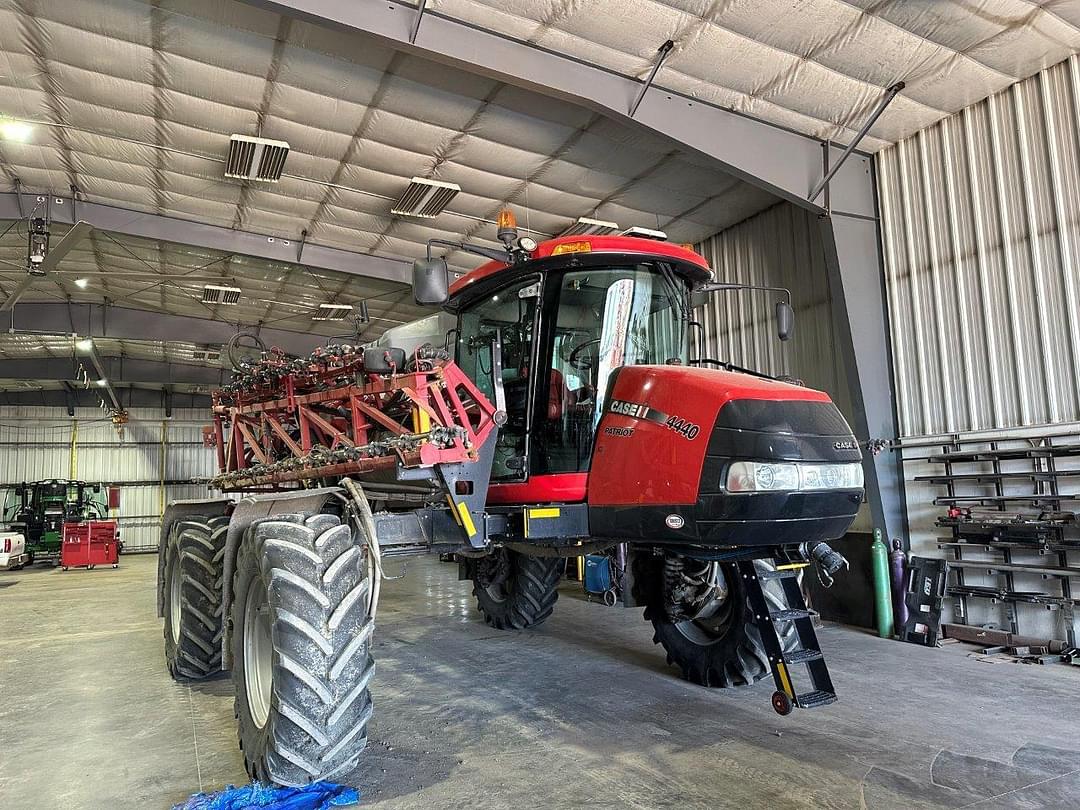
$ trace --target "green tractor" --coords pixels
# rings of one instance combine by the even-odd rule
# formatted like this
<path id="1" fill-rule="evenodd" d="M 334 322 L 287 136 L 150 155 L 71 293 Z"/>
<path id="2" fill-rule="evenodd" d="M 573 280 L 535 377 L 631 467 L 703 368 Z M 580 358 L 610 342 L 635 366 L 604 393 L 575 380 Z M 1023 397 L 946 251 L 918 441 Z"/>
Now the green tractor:
<path id="1" fill-rule="evenodd" d="M 64 523 L 108 518 L 108 508 L 101 485 L 61 479 L 52 479 L 37 482 L 9 485 L 3 513 L 4 523 L 13 530 L 23 533 L 31 563 L 49 561 L 55 565 L 59 563 Z"/>

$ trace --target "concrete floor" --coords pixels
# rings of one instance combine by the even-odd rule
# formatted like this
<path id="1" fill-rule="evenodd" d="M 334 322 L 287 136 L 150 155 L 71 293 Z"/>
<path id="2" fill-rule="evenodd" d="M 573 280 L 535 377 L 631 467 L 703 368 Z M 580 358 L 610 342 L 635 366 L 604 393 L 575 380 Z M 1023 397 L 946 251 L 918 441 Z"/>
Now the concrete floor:
<path id="1" fill-rule="evenodd" d="M 769 707 L 770 684 L 736 692 L 698 688 L 676 678 L 637 612 L 586 603 L 568 583 L 551 621 L 534 633 L 494 632 L 478 621 L 466 583 L 456 582 L 456 566 L 426 558 L 410 561 L 407 578 L 385 586 L 376 638 L 375 713 L 366 763 L 350 780 L 363 790 L 363 805 L 382 808 L 527 808 L 531 807 L 656 808 L 1042 808 L 1075 807 L 1080 790 L 1079 667 L 979 663 L 957 645 L 935 650 L 888 642 L 848 628 L 827 627 L 821 635 L 842 698 L 838 704 L 780 719 Z M 246 781 L 234 737 L 231 682 L 225 677 L 191 687 L 171 682 L 163 665 L 160 621 L 154 617 L 154 556 L 129 556 L 119 570 L 69 571 L 42 569 L 0 575 L 0 808 L 168 808 L 192 792 Z"/>

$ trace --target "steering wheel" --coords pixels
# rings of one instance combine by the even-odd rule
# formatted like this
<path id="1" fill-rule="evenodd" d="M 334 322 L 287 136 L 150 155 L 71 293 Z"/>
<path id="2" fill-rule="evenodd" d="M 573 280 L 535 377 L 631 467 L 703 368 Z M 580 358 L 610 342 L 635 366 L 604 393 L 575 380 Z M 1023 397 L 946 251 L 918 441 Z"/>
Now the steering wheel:
<path id="1" fill-rule="evenodd" d="M 582 356 L 585 351 L 590 349 L 594 350 L 598 349 L 601 341 L 599 337 L 584 342 L 580 344 L 571 351 L 567 359 L 570 366 L 580 371 L 587 371 L 592 369 L 593 365 L 592 357 L 588 356 Z"/>

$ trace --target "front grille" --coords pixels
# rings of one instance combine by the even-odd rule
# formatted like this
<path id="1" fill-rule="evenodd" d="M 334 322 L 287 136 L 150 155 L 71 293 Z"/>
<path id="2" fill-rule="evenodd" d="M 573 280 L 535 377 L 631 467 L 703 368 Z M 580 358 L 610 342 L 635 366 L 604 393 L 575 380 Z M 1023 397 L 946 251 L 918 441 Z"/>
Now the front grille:
<path id="1" fill-rule="evenodd" d="M 722 407 L 717 417 L 707 450 L 706 467 L 716 467 L 731 460 L 858 461 L 862 458 L 849 427 L 836 406 L 831 401 L 779 401 L 746 399 L 730 401 Z"/>

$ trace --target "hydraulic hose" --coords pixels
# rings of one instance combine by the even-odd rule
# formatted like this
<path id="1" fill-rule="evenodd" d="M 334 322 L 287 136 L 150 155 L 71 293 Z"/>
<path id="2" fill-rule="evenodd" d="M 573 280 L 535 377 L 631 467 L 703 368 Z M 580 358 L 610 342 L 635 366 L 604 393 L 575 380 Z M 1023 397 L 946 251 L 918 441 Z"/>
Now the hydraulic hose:
<path id="1" fill-rule="evenodd" d="M 345 477 L 340 482 L 349 494 L 351 500 L 358 514 L 361 526 L 366 536 L 366 542 L 373 565 L 369 614 L 373 620 L 375 616 L 381 589 L 381 582 L 384 577 L 381 558 L 381 550 L 377 537 L 373 514 L 368 499 L 362 489 L 351 478 Z"/>

